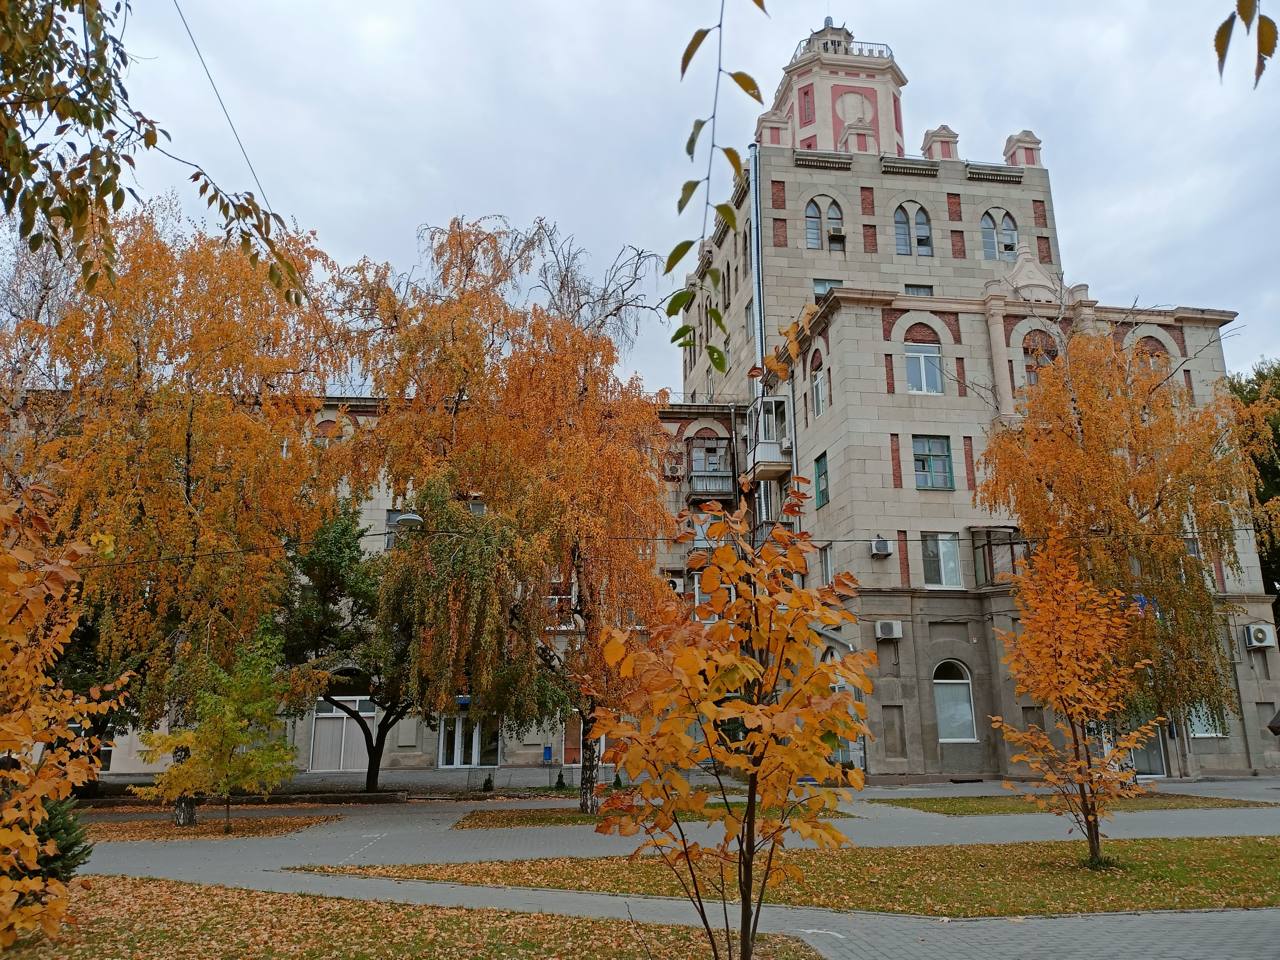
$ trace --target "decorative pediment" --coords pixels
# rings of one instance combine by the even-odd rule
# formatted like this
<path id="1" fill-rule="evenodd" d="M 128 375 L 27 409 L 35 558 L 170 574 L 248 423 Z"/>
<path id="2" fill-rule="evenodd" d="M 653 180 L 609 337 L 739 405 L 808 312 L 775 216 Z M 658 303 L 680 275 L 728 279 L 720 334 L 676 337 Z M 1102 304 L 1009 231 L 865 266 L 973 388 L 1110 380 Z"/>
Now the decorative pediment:
<path id="1" fill-rule="evenodd" d="M 998 279 L 986 283 L 985 290 L 988 296 L 997 295 L 1011 301 L 1060 303 L 1066 305 L 1088 299 L 1088 286 L 1081 283 L 1067 288 L 1059 275 L 1040 263 L 1032 252 L 1029 244 L 1025 240 L 1018 243 L 1016 260 L 1009 265 L 1004 275 Z"/>

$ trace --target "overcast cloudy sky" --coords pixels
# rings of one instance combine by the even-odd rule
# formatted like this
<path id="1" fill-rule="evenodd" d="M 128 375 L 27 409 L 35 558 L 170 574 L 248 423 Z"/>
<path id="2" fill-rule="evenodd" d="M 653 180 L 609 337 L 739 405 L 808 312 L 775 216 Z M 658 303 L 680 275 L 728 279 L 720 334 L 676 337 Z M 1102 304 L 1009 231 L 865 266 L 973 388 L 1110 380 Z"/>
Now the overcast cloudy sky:
<path id="1" fill-rule="evenodd" d="M 184 0 L 184 10 L 274 208 L 318 233 L 321 244 L 342 262 L 364 254 L 408 268 L 416 261 L 418 226 L 500 212 L 518 224 L 546 215 L 574 234 L 602 266 L 626 242 L 664 252 L 698 225 L 675 217 L 674 194 L 690 170 L 681 150 L 692 118 L 708 109 L 711 58 L 679 82 L 677 60 L 690 32 L 715 16 L 716 0 L 372 0 Z M 998 163 L 1005 136 L 1028 127 L 1044 140 L 1067 278 L 1107 303 L 1220 307 L 1240 311 L 1225 350 L 1232 370 L 1280 353 L 1280 162 L 1280 63 L 1254 92 L 1246 37 L 1238 37 L 1224 84 L 1218 81 L 1210 39 L 1230 0 L 1077 0 L 1070 4 L 927 0 L 772 0 L 767 18 L 747 0 L 728 0 L 727 67 L 750 71 L 770 94 L 797 42 L 830 15 L 862 39 L 889 43 L 910 81 L 903 100 L 908 149 L 918 149 L 924 129 L 946 123 L 959 133 L 962 157 Z M 198 159 L 225 187 L 249 188 L 250 177 L 171 1 L 136 1 L 125 40 L 136 59 L 128 82 L 133 102 L 173 134 L 175 152 Z M 651 385 L 679 387 L 679 359 L 664 330 L 648 329 L 628 361 Z M 180 167 L 150 159 L 138 170 L 141 193 L 174 188 L 199 213 Z M 734 92 L 723 110 L 724 142 L 747 143 L 759 108 Z"/>

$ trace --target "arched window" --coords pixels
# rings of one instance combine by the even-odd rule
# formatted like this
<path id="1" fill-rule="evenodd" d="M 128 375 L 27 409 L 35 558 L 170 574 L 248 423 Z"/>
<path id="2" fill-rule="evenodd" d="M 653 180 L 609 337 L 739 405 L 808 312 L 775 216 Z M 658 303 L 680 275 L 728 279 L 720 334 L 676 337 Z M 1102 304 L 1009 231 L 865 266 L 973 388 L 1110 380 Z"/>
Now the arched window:
<path id="1" fill-rule="evenodd" d="M 845 242 L 843 232 L 843 218 L 840 206 L 833 200 L 829 203 L 827 211 L 827 223 L 829 242 L 829 248 L 834 252 L 843 252 Z"/>
<path id="2" fill-rule="evenodd" d="M 1168 359 L 1168 352 L 1163 343 L 1155 337 L 1145 336 L 1134 345 L 1133 353 L 1138 362 L 1151 366 L 1163 365 Z"/>
<path id="3" fill-rule="evenodd" d="M 945 660 L 936 667 L 933 676 L 933 685 L 939 742 L 971 742 L 976 740 L 971 679 L 964 665 L 954 660 Z"/>
<path id="4" fill-rule="evenodd" d="M 983 249 L 983 255 L 985 260 L 995 260 L 999 258 L 995 222 L 990 213 L 985 213 L 980 220 Z"/>
<path id="5" fill-rule="evenodd" d="M 1018 237 L 1016 223 L 1010 214 L 1005 213 L 1001 222 L 1001 258 L 1008 261 L 1016 261 Z"/>
<path id="6" fill-rule="evenodd" d="M 1058 354 L 1057 345 L 1053 337 L 1045 330 L 1030 330 L 1024 338 L 1022 347 L 1027 385 L 1035 385 L 1038 381 L 1038 368 L 1051 365 L 1056 359 Z"/>
<path id="7" fill-rule="evenodd" d="M 915 235 L 916 253 L 921 256 L 932 256 L 933 252 L 930 219 L 926 211 L 922 207 L 917 209 L 915 217 L 916 228 Z"/>
<path id="8" fill-rule="evenodd" d="M 823 359 L 820 351 L 815 350 L 812 355 L 810 363 L 810 373 L 813 415 L 816 417 L 821 416 L 825 408 L 827 399 L 829 376 L 823 365 Z"/>
<path id="9" fill-rule="evenodd" d="M 895 211 L 894 217 L 896 246 L 896 253 L 902 255 L 911 255 L 911 249 L 910 221 L 904 206 L 899 206 Z"/>
<path id="10" fill-rule="evenodd" d="M 821 214 L 820 209 L 816 201 L 812 200 L 806 205 L 805 217 L 806 245 L 808 249 L 820 249 L 822 245 L 821 240 Z"/>

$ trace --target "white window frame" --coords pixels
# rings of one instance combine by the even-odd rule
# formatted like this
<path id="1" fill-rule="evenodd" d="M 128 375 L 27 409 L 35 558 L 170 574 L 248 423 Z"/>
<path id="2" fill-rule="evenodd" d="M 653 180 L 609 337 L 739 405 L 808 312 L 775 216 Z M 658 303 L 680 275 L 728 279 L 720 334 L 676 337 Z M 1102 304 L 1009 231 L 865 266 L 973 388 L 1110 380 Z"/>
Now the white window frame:
<path id="1" fill-rule="evenodd" d="M 936 589 L 963 589 L 963 576 L 960 557 L 959 534 L 952 532 L 930 532 L 921 533 L 922 561 L 926 587 Z M 927 569 L 924 565 L 924 548 L 927 538 L 936 538 L 939 575 L 940 583 L 929 583 Z M 954 582 L 947 580 L 948 565 L 943 547 L 944 543 L 950 545 L 954 559 L 953 567 L 955 575 Z"/>
<path id="2" fill-rule="evenodd" d="M 1188 735 L 1191 739 L 1223 739 L 1229 737 L 1229 731 L 1218 726 L 1216 719 L 1201 707 L 1197 706 L 1187 711 L 1186 724 Z"/>
<path id="3" fill-rule="evenodd" d="M 969 737 L 942 737 L 940 721 L 938 725 L 938 743 L 975 743 L 980 742 L 977 736 L 976 713 L 974 708 L 971 673 L 965 665 L 957 660 L 949 659 L 941 662 L 936 666 L 931 679 L 934 696 L 935 720 L 940 720 L 938 707 L 937 690 L 939 686 L 954 687 L 964 687 L 967 695 L 970 726 L 973 735 Z M 937 680 L 937 670 L 947 663 L 956 664 L 966 679 L 961 680 Z"/>
<path id="4" fill-rule="evenodd" d="M 437 756 L 437 768 L 446 770 L 461 769 L 496 769 L 502 765 L 502 742 L 501 727 L 498 728 L 498 746 L 496 762 L 492 764 L 480 764 L 481 734 L 484 722 L 471 720 L 466 710 L 451 714 L 443 714 L 438 717 Z M 473 763 L 467 764 L 456 763 L 445 765 L 444 760 L 445 740 L 444 736 L 445 722 L 453 719 L 454 752 L 455 760 L 462 755 L 462 732 L 466 722 L 471 724 L 471 743 Z"/>
<path id="5" fill-rule="evenodd" d="M 834 576 L 833 563 L 833 544 L 828 543 L 820 548 L 818 553 L 820 584 L 822 586 L 826 586 L 831 584 Z"/>
<path id="6" fill-rule="evenodd" d="M 813 414 L 815 418 L 822 415 L 826 408 L 827 395 L 828 369 L 824 366 L 817 371 L 812 378 L 812 394 Z"/>
<path id="7" fill-rule="evenodd" d="M 345 766 L 346 724 L 357 724 L 357 721 L 344 711 L 322 698 L 317 698 L 316 704 L 312 709 L 312 725 L 307 772 L 347 772 Z M 316 725 L 317 719 L 322 716 L 326 718 L 341 717 L 343 728 L 341 734 L 338 767 L 331 769 L 315 768 Z M 342 701 L 357 710 L 360 715 L 367 718 L 372 722 L 376 717 L 377 709 L 367 695 L 354 695 L 352 696 L 334 696 L 334 700 Z M 330 708 L 322 713 L 318 708 L 321 703 Z M 361 702 L 368 703 L 368 709 L 361 709 Z"/>
<path id="8" fill-rule="evenodd" d="M 941 348 L 939 344 L 916 343 L 907 343 L 905 347 L 906 369 L 908 393 L 922 395 L 943 395 L 945 391 Z M 929 389 L 930 384 L 928 375 L 931 365 L 936 373 L 937 390 Z M 916 369 L 916 378 L 921 386 L 918 390 L 913 384 L 913 365 Z"/>

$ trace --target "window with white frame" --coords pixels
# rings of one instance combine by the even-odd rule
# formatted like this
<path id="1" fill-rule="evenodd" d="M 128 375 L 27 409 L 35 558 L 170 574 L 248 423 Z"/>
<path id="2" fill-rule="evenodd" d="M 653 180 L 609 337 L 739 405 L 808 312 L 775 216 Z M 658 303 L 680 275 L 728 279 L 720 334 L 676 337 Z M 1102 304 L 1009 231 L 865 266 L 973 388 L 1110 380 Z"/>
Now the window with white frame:
<path id="1" fill-rule="evenodd" d="M 1001 258 L 1007 261 L 1016 261 L 1017 253 L 1018 234 L 1016 223 L 1010 214 L 1004 213 L 1001 222 L 1000 254 Z"/>
<path id="2" fill-rule="evenodd" d="M 833 562 L 833 544 L 827 544 L 819 549 L 818 558 L 818 564 L 820 580 L 820 585 L 825 586 L 831 584 L 834 575 Z"/>
<path id="3" fill-rule="evenodd" d="M 921 207 L 916 210 L 915 219 L 915 243 L 917 256 L 933 256 L 932 236 L 930 219 L 925 209 Z"/>
<path id="4" fill-rule="evenodd" d="M 908 343 L 905 350 L 908 387 L 909 393 L 918 393 L 939 395 L 943 393 L 943 375 L 941 349 L 938 344 Z"/>
<path id="5" fill-rule="evenodd" d="M 999 253 L 995 220 L 989 212 L 982 216 L 980 223 L 983 248 L 983 257 L 986 261 L 999 259 Z"/>
<path id="6" fill-rule="evenodd" d="M 910 221 L 904 206 L 899 206 L 894 212 L 895 238 L 895 252 L 900 255 L 911 255 L 911 238 Z"/>
<path id="7" fill-rule="evenodd" d="M 813 415 L 817 417 L 821 415 L 825 409 L 827 397 L 828 372 L 825 370 L 821 353 L 815 350 L 812 356 L 810 367 L 811 390 L 812 398 Z"/>
<path id="8" fill-rule="evenodd" d="M 835 201 L 831 201 L 828 205 L 827 214 L 828 246 L 832 252 L 845 252 L 845 241 L 843 233 L 843 218 L 841 209 Z"/>
<path id="9" fill-rule="evenodd" d="M 821 238 L 822 226 L 820 209 L 816 201 L 810 200 L 806 206 L 805 215 L 805 223 L 806 245 L 807 249 L 821 249 Z"/>
<path id="10" fill-rule="evenodd" d="M 967 668 L 956 660 L 945 660 L 936 667 L 933 676 L 934 699 L 937 718 L 938 742 L 976 742 L 971 679 Z"/>
<path id="11" fill-rule="evenodd" d="M 924 579 L 926 586 L 956 588 L 962 587 L 958 534 L 942 532 L 927 532 L 922 534 L 922 554 Z"/>
<path id="12" fill-rule="evenodd" d="M 1187 714 L 1187 729 L 1190 737 L 1199 739 L 1222 738 L 1228 735 L 1221 717 L 1215 714 L 1203 705 L 1199 705 L 1189 710 Z"/>

